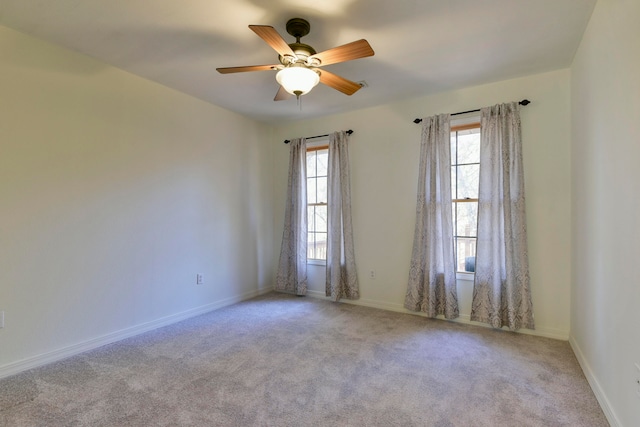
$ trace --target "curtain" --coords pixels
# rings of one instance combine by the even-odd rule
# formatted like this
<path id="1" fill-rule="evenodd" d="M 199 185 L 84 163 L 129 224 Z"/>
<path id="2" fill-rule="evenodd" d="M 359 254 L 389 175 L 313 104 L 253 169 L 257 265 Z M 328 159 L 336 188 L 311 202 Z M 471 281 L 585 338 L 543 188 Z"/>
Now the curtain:
<path id="1" fill-rule="evenodd" d="M 513 330 L 521 328 L 534 329 L 534 319 L 530 292 L 525 215 L 524 181 L 522 159 L 521 127 L 518 103 L 514 102 L 481 109 L 481 136 L 477 248 L 476 253 L 476 267 L 471 316 L 471 320 L 487 323 L 497 328 L 507 326 Z"/>
<path id="2" fill-rule="evenodd" d="M 326 274 L 326 296 L 330 297 L 334 302 L 342 298 L 353 299 L 359 298 L 359 289 L 355 262 L 352 225 L 348 144 L 348 136 L 345 131 L 330 134 L 328 157 L 328 224 Z"/>
<path id="3" fill-rule="evenodd" d="M 300 138 L 290 141 L 290 156 L 288 182 L 287 197 L 283 235 L 275 289 L 281 291 L 293 293 L 300 295 L 305 295 L 307 291 L 307 220 L 306 169 L 306 139 Z"/>
<path id="4" fill-rule="evenodd" d="M 442 314 L 448 319 L 457 318 L 459 313 L 457 296 L 454 249 L 451 185 L 450 118 L 449 113 L 423 119 L 416 214 L 413 248 L 408 285 L 404 307 L 410 310 L 423 312 L 432 317 Z"/>

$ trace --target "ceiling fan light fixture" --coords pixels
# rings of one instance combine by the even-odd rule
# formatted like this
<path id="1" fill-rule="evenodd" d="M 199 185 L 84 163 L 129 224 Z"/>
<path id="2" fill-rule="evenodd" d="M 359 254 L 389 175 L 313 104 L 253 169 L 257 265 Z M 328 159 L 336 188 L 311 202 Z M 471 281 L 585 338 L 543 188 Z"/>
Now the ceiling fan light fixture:
<path id="1" fill-rule="evenodd" d="M 303 66 L 292 66 L 280 70 L 276 75 L 277 82 L 289 93 L 298 97 L 307 93 L 313 89 L 318 84 L 320 80 L 318 73 L 310 69 Z"/>
<path id="2" fill-rule="evenodd" d="M 322 83 L 347 95 L 352 95 L 364 86 L 358 83 L 351 81 L 325 70 L 320 72 L 320 67 L 375 55 L 374 51 L 366 40 L 362 39 L 326 50 L 319 53 L 311 46 L 301 42 L 300 38 L 307 35 L 310 30 L 309 22 L 301 18 L 293 18 L 286 23 L 287 32 L 297 40 L 293 43 L 287 43 L 273 26 L 265 25 L 249 25 L 250 29 L 266 42 L 270 47 L 278 53 L 279 64 L 271 65 L 260 65 L 216 68 L 219 73 L 224 74 L 268 70 L 279 70 L 275 78 L 280 85 L 274 101 L 281 101 L 287 99 L 289 94 L 295 95 L 299 102 L 301 96 L 311 91 L 318 83 Z"/>

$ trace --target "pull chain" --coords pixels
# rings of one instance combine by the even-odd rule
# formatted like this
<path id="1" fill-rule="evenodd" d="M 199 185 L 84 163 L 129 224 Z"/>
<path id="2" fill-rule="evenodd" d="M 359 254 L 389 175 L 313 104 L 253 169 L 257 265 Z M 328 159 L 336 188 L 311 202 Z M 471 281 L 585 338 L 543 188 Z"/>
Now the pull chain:
<path id="1" fill-rule="evenodd" d="M 295 96 L 296 94 L 297 104 L 298 106 L 300 111 L 302 111 L 302 102 L 301 98 L 302 92 L 300 91 L 294 91 Z"/>

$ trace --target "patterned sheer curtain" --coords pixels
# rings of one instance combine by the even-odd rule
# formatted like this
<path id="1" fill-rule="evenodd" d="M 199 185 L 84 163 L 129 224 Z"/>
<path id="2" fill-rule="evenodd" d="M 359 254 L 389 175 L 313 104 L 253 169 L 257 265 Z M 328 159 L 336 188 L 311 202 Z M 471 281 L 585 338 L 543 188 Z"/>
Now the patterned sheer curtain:
<path id="1" fill-rule="evenodd" d="M 412 257 L 407 291 L 404 307 L 410 310 L 423 312 L 432 317 L 442 314 L 448 319 L 457 318 L 459 314 L 457 295 L 454 250 L 451 186 L 450 116 L 450 115 L 444 114 L 423 119 L 415 230 Z"/>
<path id="2" fill-rule="evenodd" d="M 328 227 L 326 273 L 326 293 L 334 302 L 342 298 L 353 299 L 359 298 L 359 288 L 356 270 L 354 251 L 352 226 L 348 142 L 348 136 L 345 131 L 330 134 L 328 157 Z"/>
<path id="3" fill-rule="evenodd" d="M 522 159 L 521 123 L 518 103 L 514 102 L 481 109 L 481 137 L 478 227 L 475 280 L 472 304 L 471 320 L 487 323 L 497 328 L 507 326 L 513 330 L 521 328 L 534 329 L 534 319 L 530 292 L 525 214 L 524 179 Z"/>
<path id="4" fill-rule="evenodd" d="M 307 205 L 306 182 L 306 139 L 300 138 L 290 141 L 290 155 L 287 196 L 287 202 L 285 210 L 285 218 L 282 242 L 275 289 L 281 291 L 293 293 L 300 295 L 305 295 L 307 291 Z"/>

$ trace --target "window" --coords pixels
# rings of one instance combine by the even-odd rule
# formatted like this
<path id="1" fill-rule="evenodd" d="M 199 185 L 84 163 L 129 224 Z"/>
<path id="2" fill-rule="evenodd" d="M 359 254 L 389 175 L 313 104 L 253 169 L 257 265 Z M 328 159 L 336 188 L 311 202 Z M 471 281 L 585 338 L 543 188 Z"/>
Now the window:
<path id="1" fill-rule="evenodd" d="M 451 126 L 451 157 L 452 161 L 451 174 L 453 210 L 453 218 L 456 264 L 456 271 L 475 273 L 475 263 L 477 232 L 478 195 L 479 181 L 480 141 L 480 123 L 467 124 L 469 125 Z"/>
<path id="2" fill-rule="evenodd" d="M 326 260 L 327 238 L 327 176 L 328 154 L 328 145 L 321 145 L 311 146 L 307 148 L 307 203 L 308 228 L 307 259 L 312 260 Z"/>

